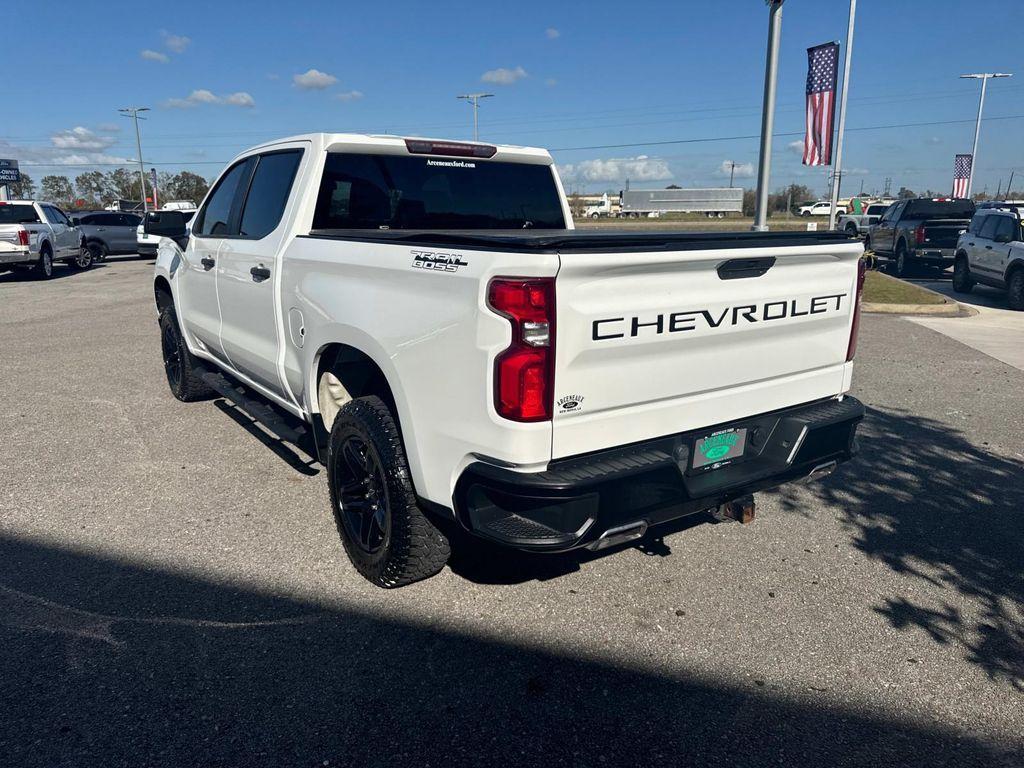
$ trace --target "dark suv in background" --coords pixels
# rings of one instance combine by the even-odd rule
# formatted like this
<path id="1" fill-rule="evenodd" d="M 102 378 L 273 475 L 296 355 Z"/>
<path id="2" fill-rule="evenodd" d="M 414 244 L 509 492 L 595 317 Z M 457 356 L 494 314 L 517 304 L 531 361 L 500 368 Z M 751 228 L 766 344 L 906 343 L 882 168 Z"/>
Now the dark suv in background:
<path id="1" fill-rule="evenodd" d="M 72 213 L 72 219 L 80 228 L 83 237 L 96 262 L 111 254 L 133 254 L 137 252 L 136 230 L 142 219 L 137 214 L 112 211 Z"/>

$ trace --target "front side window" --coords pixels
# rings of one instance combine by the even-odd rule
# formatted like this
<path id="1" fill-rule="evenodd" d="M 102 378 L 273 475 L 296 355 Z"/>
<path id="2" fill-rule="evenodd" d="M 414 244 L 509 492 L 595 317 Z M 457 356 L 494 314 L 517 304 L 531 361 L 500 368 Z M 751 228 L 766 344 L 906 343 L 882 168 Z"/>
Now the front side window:
<path id="1" fill-rule="evenodd" d="M 193 229 L 193 234 L 201 236 L 224 236 L 228 235 L 229 222 L 234 200 L 240 184 L 249 167 L 249 158 L 241 161 L 234 166 L 223 176 L 210 196 Z"/>
<path id="2" fill-rule="evenodd" d="M 1011 216 L 998 216 L 999 222 L 995 234 L 995 238 L 1001 242 L 1009 242 L 1018 239 L 1019 226 L 1017 220 Z"/>
<path id="3" fill-rule="evenodd" d="M 277 228 L 283 214 L 302 154 L 300 150 L 273 153 L 259 156 L 246 199 L 240 222 L 239 234 L 243 237 L 257 239 L 263 238 Z"/>
<path id="4" fill-rule="evenodd" d="M 326 162 L 313 221 L 314 229 L 483 230 L 508 229 L 565 229 L 565 222 L 561 202 L 551 167 L 544 165 L 443 157 L 330 153 Z"/>

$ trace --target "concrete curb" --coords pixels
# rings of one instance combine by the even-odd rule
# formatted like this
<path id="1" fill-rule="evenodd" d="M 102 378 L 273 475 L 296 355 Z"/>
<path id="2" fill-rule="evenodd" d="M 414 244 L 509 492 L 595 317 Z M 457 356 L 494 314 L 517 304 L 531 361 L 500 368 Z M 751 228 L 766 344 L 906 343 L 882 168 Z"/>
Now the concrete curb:
<path id="1" fill-rule="evenodd" d="M 977 310 L 971 307 L 963 305 L 941 294 L 919 285 L 916 287 L 939 298 L 942 302 L 933 304 L 897 304 L 862 302 L 862 312 L 883 314 L 920 315 L 955 317 L 965 317 L 978 314 Z M 880 276 L 888 280 L 903 282 L 898 278 L 879 272 Z"/>
<path id="2" fill-rule="evenodd" d="M 947 301 L 942 304 L 894 304 L 862 303 L 862 312 L 882 314 L 906 314 L 953 317 L 965 317 L 979 314 L 974 308 L 965 306 L 955 302 Z"/>

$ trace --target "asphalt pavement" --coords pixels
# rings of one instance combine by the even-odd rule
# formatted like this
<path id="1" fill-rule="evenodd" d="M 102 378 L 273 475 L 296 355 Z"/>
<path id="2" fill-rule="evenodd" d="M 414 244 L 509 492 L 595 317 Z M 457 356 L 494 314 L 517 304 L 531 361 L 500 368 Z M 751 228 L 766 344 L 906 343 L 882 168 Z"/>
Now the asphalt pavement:
<path id="1" fill-rule="evenodd" d="M 334 529 L 323 470 L 296 449 L 273 441 L 221 400 L 183 404 L 170 397 L 163 375 L 148 261 L 114 260 L 83 274 L 60 270 L 49 283 L 0 274 L 0 755 L 9 766 L 172 766 L 579 765 L 1020 766 L 1024 761 L 1024 372 L 904 318 L 864 317 L 854 391 L 869 407 L 858 458 L 822 482 L 760 495 L 757 519 L 749 526 L 695 518 L 603 555 L 527 556 L 459 543 L 450 567 L 432 579 L 395 591 L 378 591 L 349 566 Z"/>
<path id="2" fill-rule="evenodd" d="M 950 280 L 913 280 L 918 284 L 949 297 L 962 304 L 973 308 L 976 314 L 969 318 L 940 318 L 914 317 L 914 322 L 948 336 L 977 350 L 1024 371 L 1024 312 L 1009 310 L 1005 291 L 977 284 L 969 294 L 955 293 Z"/>

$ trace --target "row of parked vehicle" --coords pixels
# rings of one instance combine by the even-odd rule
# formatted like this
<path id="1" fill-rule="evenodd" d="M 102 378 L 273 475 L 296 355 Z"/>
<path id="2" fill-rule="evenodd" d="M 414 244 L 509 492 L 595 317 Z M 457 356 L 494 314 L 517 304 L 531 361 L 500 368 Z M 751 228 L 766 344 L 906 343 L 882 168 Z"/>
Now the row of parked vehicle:
<path id="1" fill-rule="evenodd" d="M 84 270 L 114 254 L 138 254 L 142 256 L 155 256 L 159 239 L 143 232 L 141 213 L 103 210 L 65 212 L 52 203 L 28 200 L 0 202 L 0 272 L 21 269 L 31 270 L 41 280 L 52 276 L 55 264 L 64 263 L 73 269 Z M 194 203 L 171 202 L 163 210 L 181 210 L 187 221 L 195 213 Z"/>

